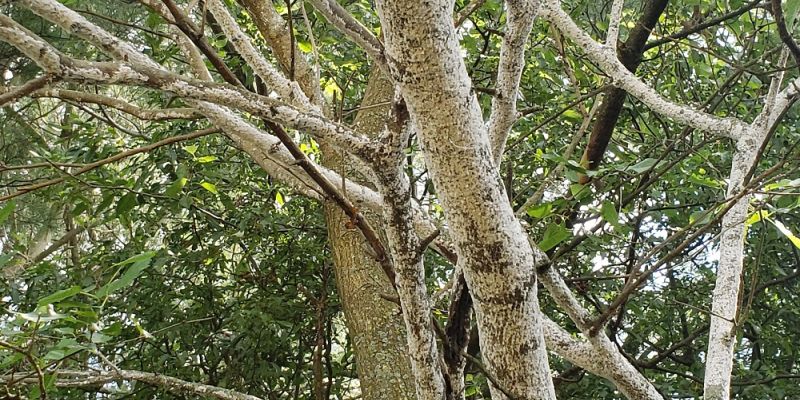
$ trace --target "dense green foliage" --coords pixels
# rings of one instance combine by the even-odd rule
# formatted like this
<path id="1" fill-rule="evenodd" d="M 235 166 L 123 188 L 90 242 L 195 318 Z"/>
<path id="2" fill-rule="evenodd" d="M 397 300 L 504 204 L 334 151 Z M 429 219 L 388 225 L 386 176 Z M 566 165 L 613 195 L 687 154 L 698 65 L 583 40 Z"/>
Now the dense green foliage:
<path id="1" fill-rule="evenodd" d="M 332 275 L 320 204 L 296 194 L 270 177 L 222 135 L 211 135 L 158 148 L 72 176 L 81 165 L 208 126 L 205 120 L 142 121 L 111 108 L 44 98 L 26 98 L 0 109 L 0 197 L 29 184 L 63 176 L 64 182 L 0 203 L 0 264 L 5 276 L 0 282 L 0 340 L 23 347 L 46 372 L 56 367 L 75 370 L 101 366 L 101 354 L 120 368 L 161 373 L 186 380 L 229 388 L 264 398 L 312 398 L 312 353 L 322 351 L 329 398 L 353 398 L 358 391 L 353 358 Z M 656 386 L 669 398 L 697 398 L 701 393 L 711 292 L 713 288 L 720 215 L 731 158 L 731 141 L 691 131 L 654 113 L 635 100 L 627 99 L 600 169 L 588 171 L 578 163 L 588 135 L 581 122 L 592 118 L 599 88 L 611 83 L 580 53 L 548 25 L 538 23 L 530 39 L 519 105 L 525 116 L 515 125 L 502 170 L 516 208 L 541 188 L 544 199 L 527 210 L 530 233 L 552 257 L 557 268 L 590 309 L 600 314 L 616 297 L 627 276 L 660 264 L 658 270 L 610 320 L 608 334 Z M 749 229 L 733 393 L 742 399 L 799 397 L 800 297 L 797 290 L 800 262 L 800 214 L 797 113 L 793 109 L 774 133 L 754 173 L 757 194 Z M 750 121 L 756 115 L 778 61 L 781 43 L 767 9 L 755 8 L 703 31 L 647 49 L 637 75 L 670 99 Z M 306 6 L 315 49 L 297 1 L 291 12 L 299 48 L 320 67 L 321 85 L 339 120 L 351 123 L 362 97 L 370 66 L 365 54 Z M 132 41 L 159 62 L 181 71 L 186 66 L 162 19 L 135 2 L 72 0 L 63 2 L 94 22 Z M 501 1 L 488 0 L 464 22 L 462 45 L 477 94 L 488 113 L 504 23 Z M 669 4 L 650 41 L 681 31 L 699 17 L 708 20 L 747 5 L 743 0 L 686 1 Z M 619 396 L 612 385 L 552 355 L 558 391 L 565 398 L 615 399 Z M 1 10 L 77 59 L 105 59 L 101 53 L 13 4 Z M 610 3 L 578 0 L 564 4 L 581 26 L 601 39 L 606 29 Z M 414 140 L 408 149 L 415 198 L 437 219 L 443 218 Z M 94 87 L 90 90 L 120 98 L 144 108 L 182 107 L 182 100 L 137 88 Z M 37 75 L 38 69 L 8 45 L 0 43 L 0 60 L 8 85 L 19 85 Z M 206 35 L 229 66 L 253 83 L 253 73 L 209 21 Z M 178 398 L 149 385 L 134 384 L 104 398 L 120 399 Z M 23 353 L 0 347 L 0 375 L 32 370 Z M 426 265 L 432 291 L 442 286 L 453 267 L 432 253 Z M 379 32 L 379 22 L 369 0 L 342 2 L 361 22 Z M 486 379 L 475 365 L 468 367 L 468 398 L 484 398 Z M 638 0 L 625 2 L 622 39 L 634 25 L 642 5 Z M 49 389 L 53 399 L 99 398 L 83 389 Z M 82 231 L 42 260 L 30 260 L 74 228 Z M 300 147 L 315 159 L 322 157 L 315 141 L 297 132 Z M 571 325 L 541 292 L 544 312 L 567 328 Z M 6 390 L 38 399 L 38 386 L 11 386 Z M 256 37 L 257 30 L 244 12 L 237 13 L 242 27 Z M 587 185 L 577 183 L 584 173 L 594 178 Z M 685 232 L 705 231 L 688 241 Z M 286 2 L 274 4 L 286 16 Z M 798 75 L 790 59 L 789 77 Z M 471 6 L 458 0 L 457 10 Z"/>

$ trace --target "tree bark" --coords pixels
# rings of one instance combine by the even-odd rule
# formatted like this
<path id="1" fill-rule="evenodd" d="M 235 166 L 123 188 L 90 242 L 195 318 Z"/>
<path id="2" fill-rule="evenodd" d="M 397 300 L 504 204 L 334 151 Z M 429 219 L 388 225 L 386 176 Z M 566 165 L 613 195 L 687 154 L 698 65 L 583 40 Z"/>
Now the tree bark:
<path id="1" fill-rule="evenodd" d="M 393 295 L 393 286 L 372 254 L 368 251 L 362 235 L 355 229 L 348 228 L 349 218 L 334 204 L 327 200 L 324 205 L 329 241 L 332 252 L 337 285 L 345 315 L 347 328 L 352 339 L 363 398 L 367 400 L 374 399 L 403 400 L 415 398 L 415 388 L 410 363 L 408 358 L 404 324 L 398 305 L 384 299 L 381 295 Z M 390 106 L 369 107 L 358 113 L 354 128 L 364 135 L 375 135 L 381 132 L 390 114 Z M 394 87 L 384 74 L 376 70 L 372 73 L 361 107 L 369 106 L 392 101 Z M 350 163 L 337 151 L 329 146 L 322 146 L 325 157 L 323 164 L 353 179 L 355 172 L 348 170 Z M 367 212 L 371 226 L 382 226 L 379 216 Z"/>
<path id="2" fill-rule="evenodd" d="M 473 299 L 485 366 L 501 387 L 491 386 L 493 399 L 507 399 L 505 392 L 522 399 L 555 399 L 540 320 L 533 250 L 509 203 L 497 168 L 494 163 L 488 134 L 478 102 L 471 90 L 471 83 L 460 52 L 459 39 L 452 25 L 453 2 L 448 0 L 399 2 L 383 0 L 377 3 L 385 39 L 386 53 L 390 69 L 409 108 L 412 121 L 418 129 L 427 165 L 443 207 Z"/>

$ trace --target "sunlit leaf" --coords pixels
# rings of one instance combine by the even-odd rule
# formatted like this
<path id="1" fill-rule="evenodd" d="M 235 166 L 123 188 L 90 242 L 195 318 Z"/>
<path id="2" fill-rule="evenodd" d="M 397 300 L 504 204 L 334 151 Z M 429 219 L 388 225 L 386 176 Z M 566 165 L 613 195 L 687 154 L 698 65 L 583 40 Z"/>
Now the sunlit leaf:
<path id="1" fill-rule="evenodd" d="M 781 222 L 773 219 L 769 219 L 783 235 L 789 239 L 797 248 L 800 248 L 800 239 L 796 236 Z"/>
<path id="2" fill-rule="evenodd" d="M 215 185 L 214 184 L 209 182 L 204 181 L 200 183 L 201 186 L 210 192 L 214 194 L 219 194 Z"/>

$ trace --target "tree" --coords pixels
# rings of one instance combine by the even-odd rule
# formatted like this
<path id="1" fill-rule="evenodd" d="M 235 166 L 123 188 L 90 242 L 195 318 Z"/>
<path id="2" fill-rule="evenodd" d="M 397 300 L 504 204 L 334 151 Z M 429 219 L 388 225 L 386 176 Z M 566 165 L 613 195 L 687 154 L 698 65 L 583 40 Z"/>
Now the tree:
<path id="1" fill-rule="evenodd" d="M 550 399 L 558 397 L 654 399 L 701 396 L 714 399 L 796 396 L 794 350 L 797 270 L 780 268 L 800 245 L 794 234 L 797 176 L 793 103 L 798 95 L 800 50 L 791 35 L 799 3 L 722 2 L 669 4 L 666 0 L 631 2 L 482 1 L 264 2 L 141 0 L 135 4 L 17 0 L 3 7 L 0 29 L 8 87 L 0 97 L 8 127 L 5 178 L 10 185 L 0 217 L 10 227 L 2 237 L 10 313 L 4 319 L 2 378 L 10 392 L 31 384 L 30 397 L 81 396 L 85 391 L 146 398 L 156 392 L 227 399 L 352 396 L 351 350 L 364 398 L 441 398 Z M 581 163 L 571 157 L 591 127 Z M 342 308 L 348 335 L 335 327 Z M 330 256 L 320 243 L 327 233 Z M 169 146 L 188 141 L 181 152 Z M 322 229 L 320 202 L 328 228 Z"/>

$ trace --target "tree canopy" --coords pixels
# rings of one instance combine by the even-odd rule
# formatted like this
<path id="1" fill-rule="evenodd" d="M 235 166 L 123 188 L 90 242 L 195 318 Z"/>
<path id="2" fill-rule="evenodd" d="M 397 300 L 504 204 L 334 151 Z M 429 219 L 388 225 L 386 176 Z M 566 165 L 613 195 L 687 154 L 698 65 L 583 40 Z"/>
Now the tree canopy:
<path id="1" fill-rule="evenodd" d="M 597 2 L 581 0 L 274 0 L 0 0 L 0 124 L 0 399 L 406 399 L 695 399 L 779 399 L 800 397 L 798 353 L 800 346 L 800 158 L 797 108 L 791 108 L 800 93 L 800 49 L 794 39 L 799 0 L 612 0 Z"/>

